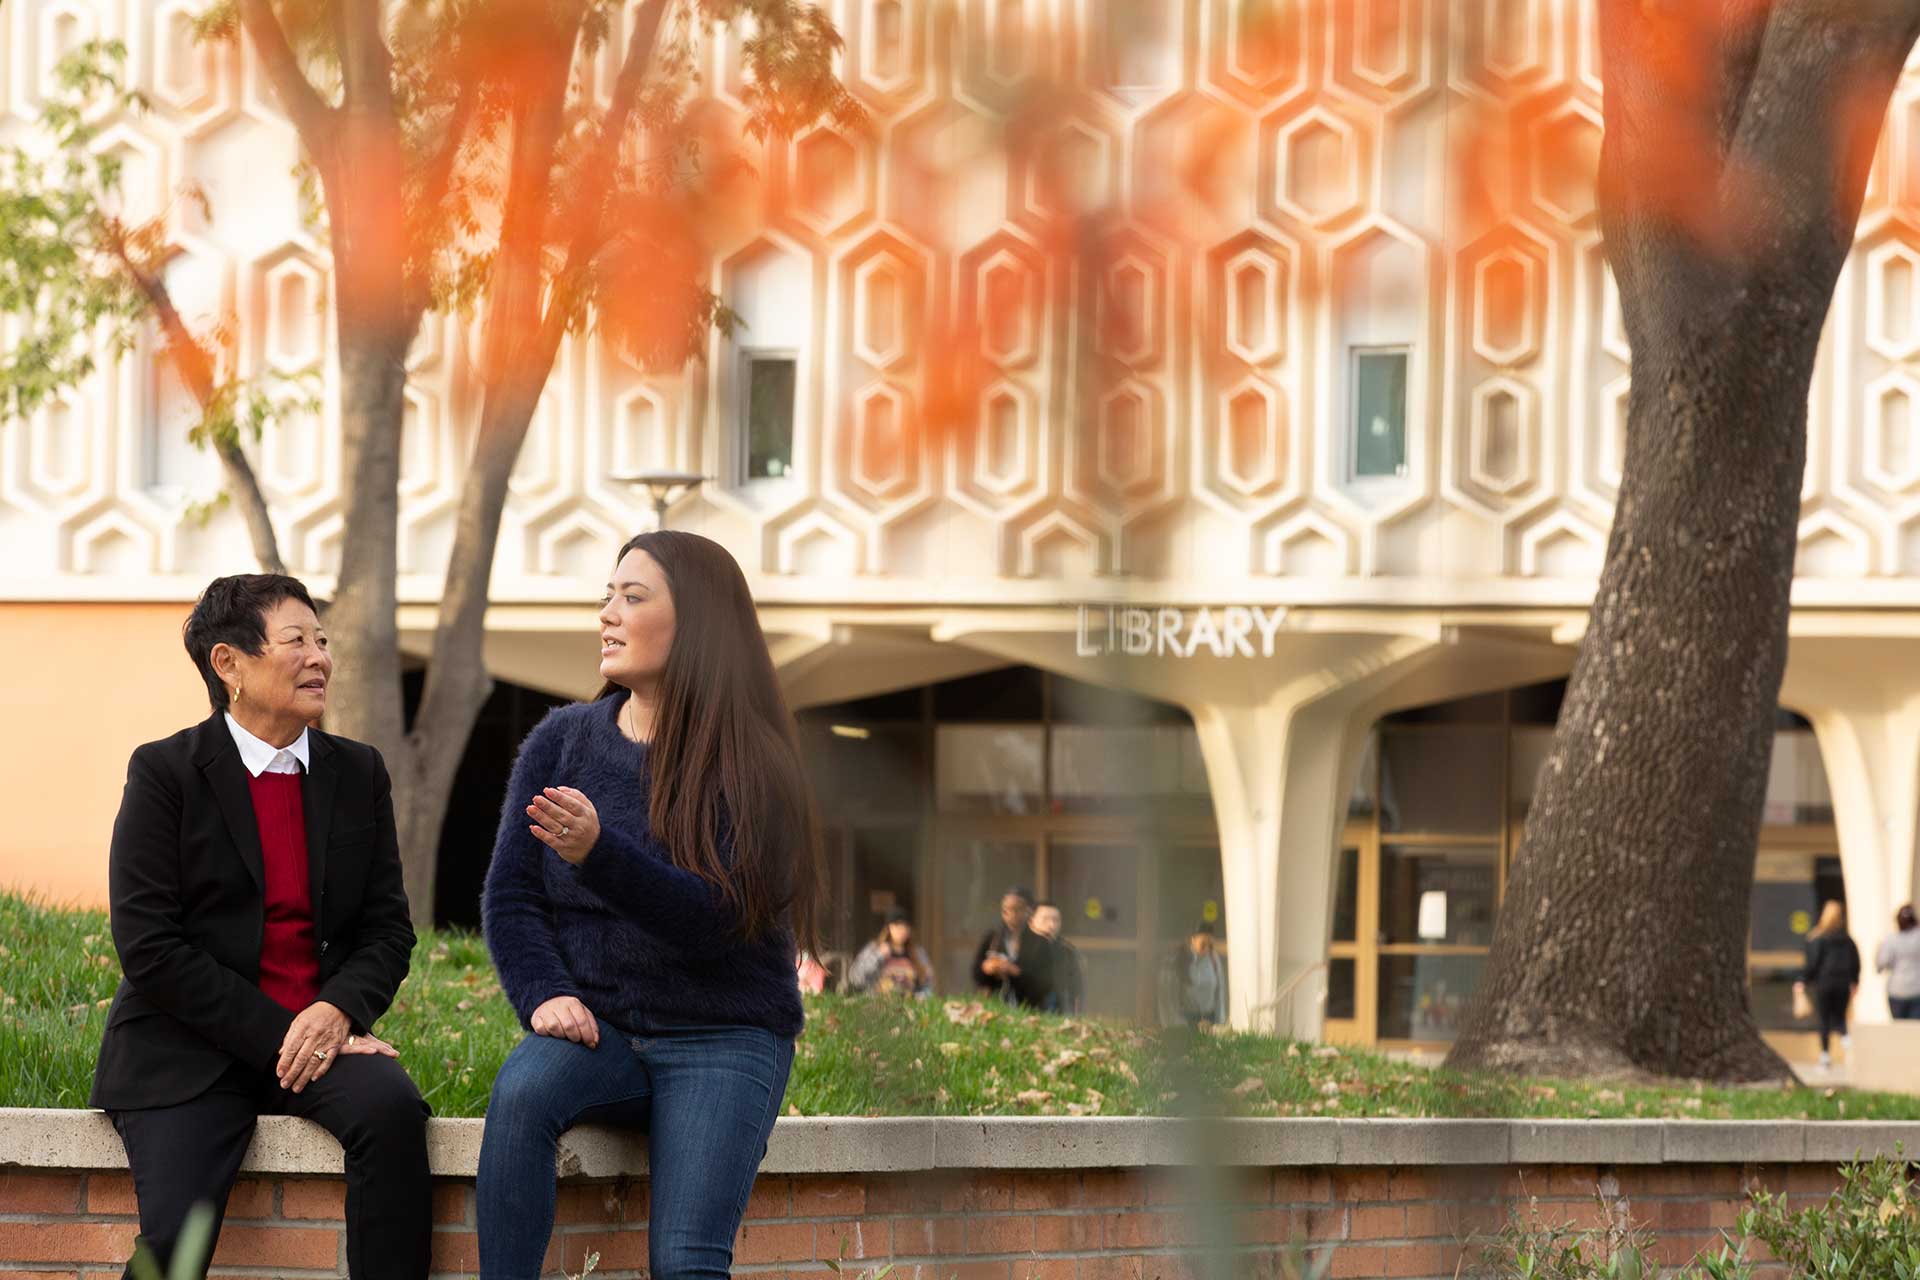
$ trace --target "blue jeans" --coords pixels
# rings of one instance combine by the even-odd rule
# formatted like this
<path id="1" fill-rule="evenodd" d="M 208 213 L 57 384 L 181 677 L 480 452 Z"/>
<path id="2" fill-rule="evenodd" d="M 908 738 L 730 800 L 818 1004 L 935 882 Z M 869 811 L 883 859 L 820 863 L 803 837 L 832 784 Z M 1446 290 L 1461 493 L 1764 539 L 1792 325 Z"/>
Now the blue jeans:
<path id="1" fill-rule="evenodd" d="M 475 1201 L 482 1280 L 537 1280 L 551 1235 L 556 1205 L 555 1150 L 560 1135 L 578 1122 L 635 1127 L 649 1133 L 650 1209 L 649 1247 L 651 1280 L 728 1276 L 735 1238 L 783 1096 L 793 1057 L 793 1042 L 760 1028 L 739 1026 L 688 1028 L 650 1036 L 629 1036 L 601 1019 L 597 1048 L 564 1040 L 531 1034 L 514 1049 L 495 1081 L 483 1133 Z"/>
<path id="2" fill-rule="evenodd" d="M 1920 1019 L 1920 997 L 1889 997 L 1890 1011 L 1894 1020 L 1905 1020 Z"/>

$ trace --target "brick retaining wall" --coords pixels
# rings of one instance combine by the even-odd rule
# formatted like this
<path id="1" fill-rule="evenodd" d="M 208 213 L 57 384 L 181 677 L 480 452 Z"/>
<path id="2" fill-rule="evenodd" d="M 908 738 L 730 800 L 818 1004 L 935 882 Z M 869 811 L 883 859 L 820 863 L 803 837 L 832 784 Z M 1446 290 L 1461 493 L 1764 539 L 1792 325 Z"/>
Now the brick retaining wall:
<path id="1" fill-rule="evenodd" d="M 1202 1171 L 1179 1163 L 1179 1130 L 1168 1122 L 1007 1121 L 970 1129 L 963 1150 L 973 1167 L 942 1167 L 875 1143 L 958 1121 L 843 1123 L 777 1142 L 750 1202 L 736 1250 L 737 1274 L 827 1276 L 826 1259 L 843 1259 L 851 1273 L 894 1263 L 899 1280 L 1184 1280 L 1194 1274 L 1200 1242 L 1225 1240 L 1239 1274 L 1272 1276 L 1274 1247 L 1292 1239 L 1333 1250 L 1332 1276 L 1454 1280 L 1463 1245 L 1476 1232 L 1497 1226 L 1510 1206 L 1533 1196 L 1554 1220 L 1597 1221 L 1596 1186 L 1628 1198 L 1634 1217 L 1659 1232 L 1671 1262 L 1716 1241 L 1755 1182 L 1816 1202 L 1836 1185 L 1836 1158 L 1808 1158 L 1807 1126 L 1768 1126 L 1774 1146 L 1790 1155 L 1766 1159 L 1671 1159 L 1669 1148 L 1755 1145 L 1767 1134 L 1725 1125 L 1719 1134 L 1668 1136 L 1649 1151 L 1646 1125 L 1582 1126 L 1548 1131 L 1574 1159 L 1575 1148 L 1615 1147 L 1616 1160 L 1479 1163 L 1465 1159 L 1492 1132 L 1402 1127 L 1396 1144 L 1432 1134 L 1428 1161 L 1308 1163 L 1329 1130 L 1300 1130 L 1300 1141 L 1288 1142 L 1287 1121 L 1225 1144 L 1231 1167 Z M 10 1139 L 0 1111 L 0 1280 L 116 1277 L 135 1233 L 135 1206 L 124 1164 L 109 1165 L 97 1132 L 62 1120 L 34 1140 Z M 343 1183 L 335 1173 L 300 1173 L 330 1141 L 302 1122 L 267 1122 L 236 1188 L 216 1259 L 215 1276 L 344 1276 Z M 643 1158 L 623 1139 L 570 1134 L 560 1165 L 581 1171 L 562 1180 L 558 1226 L 548 1265 L 577 1275 L 590 1252 L 601 1254 L 597 1274 L 613 1280 L 645 1274 L 647 1187 Z M 439 1277 L 477 1275 L 471 1164 L 476 1122 L 435 1122 L 434 1270 Z M 1920 1149 L 1918 1126 L 1861 1126 L 1858 1150 Z M 1151 1147 L 1137 1167 L 1101 1167 L 1099 1147 Z M 845 1168 L 866 1144 L 879 1173 Z M 993 1167 L 995 1152 L 1054 1167 Z M 1497 1122 L 1510 1147 L 1537 1129 Z M 63 1126 L 79 1152 L 53 1153 Z M 1814 1146 L 1846 1137 L 1828 1126 Z"/>

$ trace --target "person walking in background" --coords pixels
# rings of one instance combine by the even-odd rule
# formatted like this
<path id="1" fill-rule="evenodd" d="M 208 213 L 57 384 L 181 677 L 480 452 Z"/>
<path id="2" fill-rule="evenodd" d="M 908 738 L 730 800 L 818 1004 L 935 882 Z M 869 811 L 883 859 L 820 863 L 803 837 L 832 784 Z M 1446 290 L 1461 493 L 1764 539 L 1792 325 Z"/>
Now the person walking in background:
<path id="1" fill-rule="evenodd" d="M 1806 961 L 1801 980 L 1795 984 L 1796 994 L 1811 994 L 1813 1010 L 1818 1020 L 1820 1052 L 1818 1061 L 1823 1068 L 1831 1066 L 1830 1036 L 1837 1031 L 1844 1051 L 1851 1046 L 1847 1020 L 1848 1007 L 1859 981 L 1861 966 L 1858 948 L 1846 931 L 1844 906 L 1835 899 L 1825 903 L 1816 926 L 1809 934 L 1805 949 Z"/>
<path id="2" fill-rule="evenodd" d="M 1876 951 L 1876 970 L 1883 973 L 1892 972 L 1888 982 L 1888 997 L 1891 1016 L 1897 1020 L 1920 1019 L 1920 930 L 1913 905 L 1901 906 L 1896 915 L 1897 932 L 1881 941 Z"/>
<path id="3" fill-rule="evenodd" d="M 480 1271 L 485 1280 L 535 1280 L 543 1271 L 556 1211 L 556 1140 L 583 1119 L 649 1133 L 649 1274 L 656 1280 L 727 1277 L 738 1227 L 783 1098 L 804 1014 L 795 971 L 799 947 L 817 952 L 818 827 L 796 740 L 744 575 L 723 546 L 685 531 L 654 531 L 622 546 L 597 620 L 604 687 L 594 700 L 556 708 L 527 735 L 513 770 L 482 901 L 483 929 L 506 996 L 529 1034 L 512 1052 L 493 1084 L 480 1150 L 476 1198 Z"/>
<path id="4" fill-rule="evenodd" d="M 1226 1024 L 1226 969 L 1215 947 L 1215 930 L 1211 923 L 1203 921 L 1195 927 L 1185 943 L 1174 948 L 1162 970 L 1160 988 L 1160 1014 L 1163 1025 L 1185 1024 L 1193 1029 Z"/>
<path id="5" fill-rule="evenodd" d="M 1054 972 L 1054 989 L 1046 1006 L 1048 1011 L 1071 1015 L 1080 1015 L 1084 1006 L 1084 964 L 1079 950 L 1062 937 L 1063 919 L 1060 907 L 1049 901 L 1041 901 L 1034 906 L 1032 925 L 1034 932 L 1047 940 L 1053 950 Z"/>
<path id="6" fill-rule="evenodd" d="M 1022 887 L 1009 888 L 1001 899 L 1001 923 L 982 936 L 973 965 L 974 983 L 1007 1002 L 1034 1009 L 1044 1009 L 1054 989 L 1052 945 L 1030 928 L 1033 906 L 1032 894 Z"/>
<path id="7" fill-rule="evenodd" d="M 107 1014 L 89 1103 L 105 1110 L 126 1147 L 141 1235 L 166 1270 L 191 1206 L 210 1202 L 216 1241 L 233 1182 L 261 1114 L 297 1115 L 318 1122 L 344 1150 L 347 1273 L 354 1280 L 424 1280 L 430 1266 L 431 1190 L 425 1133 L 428 1108 L 391 1047 L 372 1033 L 408 973 L 415 936 L 402 880 L 389 774 L 377 749 L 311 727 L 323 717 L 334 660 L 308 590 L 291 576 L 249 574 L 218 578 L 200 595 L 184 627 L 185 646 L 207 688 L 212 714 L 198 725 L 134 750 L 111 842 L 108 871 L 111 933 L 124 975 Z"/>
<path id="8" fill-rule="evenodd" d="M 904 994 L 919 997 L 931 995 L 934 989 L 934 974 L 926 952 L 914 939 L 912 922 L 906 912 L 896 907 L 885 912 L 881 933 L 863 948 L 855 958 L 848 973 L 847 984 L 851 991 L 884 994 Z"/>

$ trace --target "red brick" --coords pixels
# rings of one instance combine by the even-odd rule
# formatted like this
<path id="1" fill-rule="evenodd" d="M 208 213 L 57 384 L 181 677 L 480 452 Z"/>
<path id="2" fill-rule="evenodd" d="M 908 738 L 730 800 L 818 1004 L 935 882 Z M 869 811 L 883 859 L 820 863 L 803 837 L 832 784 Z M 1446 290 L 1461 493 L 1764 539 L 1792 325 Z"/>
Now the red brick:
<path id="1" fill-rule="evenodd" d="M 1035 1174 L 1017 1173 L 1013 1181 L 1013 1208 L 1017 1210 L 1061 1210 L 1080 1204 L 1080 1179 L 1078 1175 L 1054 1173 Z"/>
<path id="2" fill-rule="evenodd" d="M 434 1186 L 432 1196 L 433 1221 L 437 1224 L 464 1224 L 470 1221 L 471 1188 L 463 1184 L 450 1182 L 441 1182 Z"/>
<path id="3" fill-rule="evenodd" d="M 1653 1222 L 1659 1232 L 1664 1234 L 1682 1230 L 1696 1230 L 1711 1227 L 1712 1205 L 1704 1200 L 1674 1200 L 1660 1203 Z M 1641 1209 L 1644 1216 L 1645 1205 Z"/>
<path id="4" fill-rule="evenodd" d="M 968 1218 L 966 1228 L 966 1246 L 969 1253 L 977 1254 L 1027 1253 L 1033 1250 L 1034 1229 L 1032 1216 L 1024 1215 Z"/>
<path id="5" fill-rule="evenodd" d="M 1406 1208 L 1396 1205 L 1388 1206 L 1372 1205 L 1356 1207 L 1351 1211 L 1350 1226 L 1351 1239 L 1362 1241 L 1402 1240 L 1407 1234 Z"/>
<path id="6" fill-rule="evenodd" d="M 1446 1264 L 1441 1246 L 1434 1244 L 1400 1245 L 1387 1250 L 1387 1270 L 1385 1274 L 1392 1277 L 1406 1277 L 1439 1275 L 1452 1270 Z"/>
<path id="7" fill-rule="evenodd" d="M 1663 1196 L 1691 1194 L 1694 1189 L 1692 1169 L 1684 1166 L 1648 1169 L 1636 1177 L 1639 1194 L 1645 1196 Z"/>
<path id="8" fill-rule="evenodd" d="M 0 1173 L 0 1214 L 73 1214 L 79 1210 L 81 1192 L 81 1179 L 79 1175 L 59 1175 Z"/>
<path id="9" fill-rule="evenodd" d="M 1112 1170 L 1086 1172 L 1082 1179 L 1082 1204 L 1091 1207 L 1126 1207 L 1144 1205 L 1146 1201 L 1146 1185 L 1140 1175 L 1132 1172 Z"/>
<path id="10" fill-rule="evenodd" d="M 212 1260 L 213 1265 L 232 1266 L 255 1265 L 307 1269 L 335 1269 L 340 1263 L 340 1231 L 318 1228 L 224 1226 Z"/>
<path id="11" fill-rule="evenodd" d="M 291 1180 L 282 1183 L 282 1217 L 294 1220 L 317 1220 L 344 1221 L 345 1186 L 343 1182 L 329 1179 Z"/>
<path id="12" fill-rule="evenodd" d="M 554 1263 L 570 1275 L 582 1274 L 588 1254 L 598 1253 L 600 1257 L 596 1267 L 596 1274 L 621 1271 L 645 1271 L 649 1265 L 648 1236 L 644 1230 L 597 1229 L 561 1232 L 553 1240 L 559 1251 Z"/>
<path id="13" fill-rule="evenodd" d="M 751 1192 L 745 1215 L 747 1219 L 764 1218 L 782 1218 L 790 1216 L 791 1196 L 791 1182 L 788 1178 L 760 1176 L 756 1181 Z"/>
<path id="14" fill-rule="evenodd" d="M 559 1187 L 556 1203 L 556 1224 L 612 1224 L 622 1221 L 626 1211 L 626 1200 L 631 1189 L 630 1184 L 612 1183 L 599 1183 Z"/>
<path id="15" fill-rule="evenodd" d="M 67 1280 L 76 1273 L 70 1270 L 49 1271 L 38 1270 L 36 1271 L 0 1271 L 0 1280 Z M 90 1272 L 89 1277 L 96 1277 L 100 1280 L 120 1280 L 121 1272 Z"/>
<path id="16" fill-rule="evenodd" d="M 93 1224 L 72 1222 L 37 1223 L 25 1222 L 0 1222 L 0 1258 L 19 1263 L 47 1262 L 68 1264 L 94 1262 L 121 1264 L 131 1255 L 137 1230 L 136 1223 Z"/>
<path id="17" fill-rule="evenodd" d="M 1834 1169 L 1828 1166 L 1796 1166 L 1788 1169 L 1783 1188 L 1792 1192 L 1827 1194 L 1838 1188 L 1840 1180 Z M 1774 1185 L 1778 1188 L 1781 1184 L 1776 1178 Z"/>
<path id="18" fill-rule="evenodd" d="M 815 1251 L 815 1226 L 811 1223 L 767 1224 L 749 1223 L 740 1230 L 735 1249 L 735 1262 L 744 1265 L 815 1260 L 818 1256 Z"/>
<path id="19" fill-rule="evenodd" d="M 434 1273 L 458 1273 L 464 1276 L 477 1274 L 479 1266 L 476 1235 L 470 1230 L 453 1231 L 437 1230 L 432 1234 L 431 1269 Z"/>
<path id="20" fill-rule="evenodd" d="M 1170 1213 L 1135 1213 L 1108 1214 L 1105 1220 L 1104 1242 L 1107 1249 L 1149 1249 L 1165 1247 L 1182 1239 L 1186 1235 L 1182 1215 Z"/>
<path id="21" fill-rule="evenodd" d="M 863 1180 L 852 1178 L 803 1178 L 794 1179 L 792 1217 L 854 1217 L 866 1212 L 866 1188 Z"/>
<path id="22" fill-rule="evenodd" d="M 86 1184 L 86 1212 L 93 1214 L 137 1214 L 137 1201 L 131 1176 L 119 1174 L 97 1173 L 88 1176 Z"/>
<path id="23" fill-rule="evenodd" d="M 937 1180 L 921 1174 L 871 1179 L 866 1188 L 867 1212 L 877 1214 L 925 1214 L 938 1211 L 941 1203 L 941 1183 Z"/>
<path id="24" fill-rule="evenodd" d="M 891 1258 L 895 1253 L 891 1223 L 888 1219 L 871 1219 L 817 1224 L 816 1233 L 819 1254 L 836 1259 L 860 1260 Z"/>
<path id="25" fill-rule="evenodd" d="M 1390 1197 L 1396 1201 L 1426 1200 L 1434 1197 L 1437 1191 L 1435 1180 L 1425 1170 L 1410 1168 L 1401 1168 L 1393 1171 L 1390 1188 Z"/>
<path id="26" fill-rule="evenodd" d="M 1413 1239 L 1440 1238 L 1454 1238 L 1460 1234 L 1459 1224 L 1461 1211 L 1458 1205 L 1443 1203 L 1425 1203 L 1406 1205 L 1406 1238 Z"/>
<path id="27" fill-rule="evenodd" d="M 1374 1280 L 1386 1274 L 1386 1250 L 1378 1246 L 1346 1245 L 1337 1249 L 1333 1254 L 1331 1274 L 1335 1278 L 1357 1277 Z"/>
<path id="28" fill-rule="evenodd" d="M 274 1218 L 274 1184 L 270 1181 L 254 1179 L 237 1180 L 230 1191 L 225 1220 L 232 1221 L 256 1221 Z M 345 1184 L 335 1183 L 343 1188 Z"/>
<path id="29" fill-rule="evenodd" d="M 1012 1264 L 1014 1280 L 1076 1280 L 1079 1260 L 1068 1258 L 1039 1258 L 1019 1261 Z"/>
<path id="30" fill-rule="evenodd" d="M 1314 1170 L 1279 1169 L 1273 1171 L 1271 1197 L 1273 1204 L 1327 1203 L 1331 1198 L 1331 1181 L 1326 1172 Z"/>
<path id="31" fill-rule="evenodd" d="M 1013 1203 L 1012 1178 L 1010 1174 L 983 1174 L 958 1180 L 943 1189 L 941 1207 L 945 1212 L 974 1212 L 1003 1213 L 1011 1210 Z"/>
<path id="32" fill-rule="evenodd" d="M 1083 1258 L 1080 1263 L 1079 1280 L 1144 1280 L 1147 1273 L 1144 1259 L 1137 1256 L 1110 1254 L 1096 1257 Z"/>
<path id="33" fill-rule="evenodd" d="M 1034 1250 L 1042 1253 L 1085 1252 L 1101 1248 L 1101 1222 L 1095 1215 L 1066 1213 L 1062 1214 L 1039 1214 L 1034 1217 Z"/>
<path id="34" fill-rule="evenodd" d="M 1347 1239 L 1350 1227 L 1350 1210 L 1344 1207 L 1324 1209 L 1309 1209 L 1306 1214 L 1306 1233 L 1309 1240 L 1320 1242 Z"/>
<path id="35" fill-rule="evenodd" d="M 1333 1199 L 1351 1202 L 1385 1201 L 1391 1198 L 1392 1170 L 1360 1168 L 1337 1170 L 1334 1175 Z"/>
<path id="36" fill-rule="evenodd" d="M 991 1262 L 977 1261 L 966 1261 L 952 1264 L 944 1264 L 937 1269 L 940 1280 L 1011 1280 L 1011 1264 L 1006 1261 Z"/>
<path id="37" fill-rule="evenodd" d="M 1267 1208 L 1239 1212 L 1234 1215 L 1234 1237 L 1237 1243 L 1275 1245 L 1286 1243 L 1297 1229 L 1304 1233 L 1304 1227 L 1298 1223 L 1293 1213 L 1286 1209 Z"/>

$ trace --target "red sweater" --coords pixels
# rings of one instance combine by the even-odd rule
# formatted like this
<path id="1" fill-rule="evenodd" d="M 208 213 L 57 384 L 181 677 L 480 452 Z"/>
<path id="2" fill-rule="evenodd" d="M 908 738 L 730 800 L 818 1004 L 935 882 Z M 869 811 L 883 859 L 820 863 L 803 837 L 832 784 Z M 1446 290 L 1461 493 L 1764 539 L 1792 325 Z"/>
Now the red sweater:
<path id="1" fill-rule="evenodd" d="M 319 970 L 311 896 L 302 791 L 302 774 L 266 772 L 248 779 L 262 848 L 265 882 L 265 924 L 257 984 L 267 996 L 297 1014 L 318 998 Z"/>

